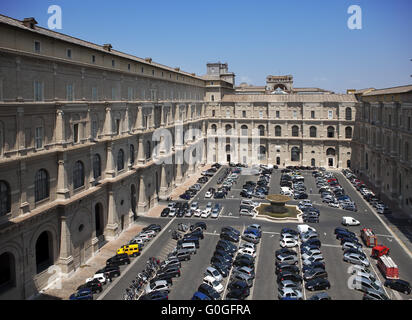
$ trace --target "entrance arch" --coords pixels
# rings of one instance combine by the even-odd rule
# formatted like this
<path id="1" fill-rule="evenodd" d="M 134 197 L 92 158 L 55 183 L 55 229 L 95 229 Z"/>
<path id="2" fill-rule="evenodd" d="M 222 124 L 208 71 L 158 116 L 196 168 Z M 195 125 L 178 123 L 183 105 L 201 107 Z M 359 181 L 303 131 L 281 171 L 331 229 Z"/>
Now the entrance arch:
<path id="1" fill-rule="evenodd" d="M 36 265 L 36 273 L 40 273 L 46 269 L 53 264 L 53 250 L 52 239 L 51 234 L 47 231 L 43 231 L 37 239 L 35 247 Z"/>
<path id="2" fill-rule="evenodd" d="M 9 252 L 6 252 L 0 255 L 0 293 L 4 292 L 16 286 L 16 270 L 15 259 L 14 255 Z"/>

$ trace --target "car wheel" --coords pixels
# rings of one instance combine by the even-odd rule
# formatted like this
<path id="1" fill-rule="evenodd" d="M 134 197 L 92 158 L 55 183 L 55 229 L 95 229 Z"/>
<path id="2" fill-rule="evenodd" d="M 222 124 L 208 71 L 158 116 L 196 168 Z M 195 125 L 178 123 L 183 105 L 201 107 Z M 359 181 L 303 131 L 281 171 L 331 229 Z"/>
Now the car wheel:
<path id="1" fill-rule="evenodd" d="M 406 289 L 404 293 L 406 295 L 408 295 L 409 293 Z"/>

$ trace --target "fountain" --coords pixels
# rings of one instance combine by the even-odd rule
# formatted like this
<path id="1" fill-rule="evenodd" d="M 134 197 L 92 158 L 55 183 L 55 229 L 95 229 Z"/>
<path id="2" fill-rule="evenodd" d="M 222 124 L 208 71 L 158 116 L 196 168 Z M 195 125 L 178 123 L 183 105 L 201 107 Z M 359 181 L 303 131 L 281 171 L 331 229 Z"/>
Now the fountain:
<path id="1" fill-rule="evenodd" d="M 300 219 L 297 217 L 303 213 L 294 205 L 286 205 L 287 201 L 293 200 L 289 197 L 284 195 L 273 194 L 266 197 L 270 204 L 265 203 L 261 203 L 256 209 L 258 213 L 258 217 L 263 217 L 270 218 L 274 220 L 280 219 L 281 220 L 289 219 L 298 221 Z"/>

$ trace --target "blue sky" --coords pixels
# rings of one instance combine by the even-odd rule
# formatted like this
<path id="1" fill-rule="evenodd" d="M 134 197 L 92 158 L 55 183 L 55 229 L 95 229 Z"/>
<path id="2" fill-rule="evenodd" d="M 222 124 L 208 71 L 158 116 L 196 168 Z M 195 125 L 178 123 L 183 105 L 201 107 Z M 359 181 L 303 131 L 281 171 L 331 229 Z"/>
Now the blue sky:
<path id="1" fill-rule="evenodd" d="M 40 26 L 46 27 L 49 16 L 47 10 L 50 5 L 56 4 L 62 7 L 62 29 L 57 31 L 99 44 L 111 43 L 114 49 L 133 54 L 139 57 L 152 57 L 154 61 L 173 67 L 178 66 L 185 71 L 203 75 L 206 71 L 206 63 L 216 61 L 227 62 L 231 71 L 235 72 L 237 84 L 244 81 L 256 85 L 264 85 L 268 74 L 293 74 L 295 87 L 318 87 L 344 93 L 349 88 L 364 88 L 369 87 L 382 88 L 412 83 L 412 36 L 412 0 L 295 0 L 245 1 L 241 0 L 205 1 L 186 0 L 158 1 L 123 0 L 119 1 L 89 0 L 12 0 L 1 0 L 0 13 L 15 18 L 35 17 Z M 350 5 L 359 5 L 362 9 L 362 30 L 350 30 L 347 26 L 347 21 L 350 16 L 347 12 Z"/>

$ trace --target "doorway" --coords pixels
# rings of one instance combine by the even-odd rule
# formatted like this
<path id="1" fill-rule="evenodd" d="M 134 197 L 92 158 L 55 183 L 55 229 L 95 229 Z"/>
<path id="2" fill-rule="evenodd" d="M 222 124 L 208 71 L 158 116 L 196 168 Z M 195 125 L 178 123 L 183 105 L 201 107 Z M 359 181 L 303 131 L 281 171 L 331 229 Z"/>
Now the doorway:
<path id="1" fill-rule="evenodd" d="M 332 158 L 328 158 L 328 163 L 329 167 L 333 167 L 334 165 L 334 159 Z"/>

